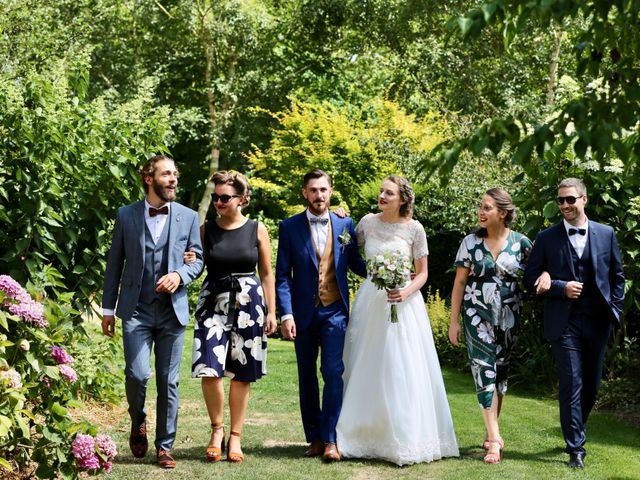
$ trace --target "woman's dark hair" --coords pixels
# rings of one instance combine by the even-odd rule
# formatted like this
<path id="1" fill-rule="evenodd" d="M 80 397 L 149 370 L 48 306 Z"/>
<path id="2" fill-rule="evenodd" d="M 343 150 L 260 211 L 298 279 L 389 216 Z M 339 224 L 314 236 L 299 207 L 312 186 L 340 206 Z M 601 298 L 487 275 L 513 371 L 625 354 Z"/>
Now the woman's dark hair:
<path id="1" fill-rule="evenodd" d="M 396 175 L 390 175 L 383 180 L 385 181 L 389 181 L 397 185 L 399 189 L 399 193 L 401 200 L 405 203 L 400 206 L 399 213 L 401 217 L 411 217 L 412 215 L 415 199 L 415 194 L 409 182 L 406 178 Z"/>
<path id="2" fill-rule="evenodd" d="M 509 228 L 515 219 L 516 217 L 516 208 L 509 193 L 505 190 L 501 188 L 490 188 L 484 194 L 489 196 L 494 200 L 499 211 L 505 211 L 506 215 L 503 221 L 505 227 Z M 487 237 L 487 232 L 486 228 L 480 227 L 476 232 L 477 237 Z"/>
<path id="3" fill-rule="evenodd" d="M 210 177 L 209 181 L 214 183 L 214 185 L 229 185 L 233 187 L 237 195 L 241 195 L 244 197 L 241 206 L 246 207 L 250 203 L 251 191 L 249 183 L 246 177 L 240 173 L 228 171 L 217 171 Z"/>

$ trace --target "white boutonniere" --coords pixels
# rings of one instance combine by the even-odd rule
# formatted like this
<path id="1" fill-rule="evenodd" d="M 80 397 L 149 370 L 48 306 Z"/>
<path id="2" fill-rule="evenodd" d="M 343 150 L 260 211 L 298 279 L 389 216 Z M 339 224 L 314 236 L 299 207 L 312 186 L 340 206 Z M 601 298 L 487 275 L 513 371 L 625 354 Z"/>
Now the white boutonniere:
<path id="1" fill-rule="evenodd" d="M 345 226 L 338 238 L 341 245 L 341 248 L 344 252 L 344 248 L 350 244 L 352 240 L 352 238 L 349 232 Z"/>

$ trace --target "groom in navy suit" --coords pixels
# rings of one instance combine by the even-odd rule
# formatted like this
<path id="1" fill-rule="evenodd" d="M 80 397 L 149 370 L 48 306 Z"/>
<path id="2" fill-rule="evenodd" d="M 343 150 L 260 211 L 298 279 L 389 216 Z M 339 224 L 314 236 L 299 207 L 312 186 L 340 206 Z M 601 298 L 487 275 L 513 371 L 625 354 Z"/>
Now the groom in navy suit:
<path id="1" fill-rule="evenodd" d="M 581 179 L 567 178 L 559 184 L 556 201 L 565 220 L 539 233 L 526 266 L 524 281 L 528 289 L 544 296 L 544 335 L 551 343 L 559 379 L 560 420 L 567 451 L 570 456 L 569 467 L 584 468 L 585 446 L 586 441 L 585 428 L 588 417 L 596 400 L 601 378 L 606 347 L 614 326 L 619 324 L 624 302 L 624 275 L 617 240 L 611 227 L 588 220 L 584 210 L 587 200 L 587 190 Z"/>
<path id="2" fill-rule="evenodd" d="M 360 276 L 366 276 L 366 266 L 359 253 L 352 219 L 339 217 L 328 210 L 332 193 L 332 178 L 322 170 L 312 170 L 304 176 L 303 195 L 309 207 L 303 212 L 285 220 L 280 224 L 276 271 L 277 298 L 281 317 L 281 330 L 285 339 L 294 339 L 297 359 L 301 415 L 306 438 L 310 444 L 304 456 L 321 456 L 328 462 L 341 460 L 336 443 L 336 426 L 342 405 L 344 364 L 342 356 L 349 311 L 349 289 L 347 279 L 348 268 Z M 319 349 L 321 353 L 320 363 L 324 386 L 321 407 L 317 371 L 317 361 Z"/>
<path id="3" fill-rule="evenodd" d="M 125 362 L 125 386 L 132 426 L 129 443 L 133 455 L 138 458 L 144 457 L 148 449 L 145 401 L 147 381 L 150 375 L 150 355 L 154 342 L 157 392 L 156 435 L 157 464 L 163 468 L 175 468 L 175 462 L 171 450 L 176 434 L 178 406 L 178 389 L 179 371 L 185 327 L 190 319 L 186 286 L 201 273 L 203 266 L 198 214 L 175 202 L 178 174 L 173 160 L 159 154 L 148 160 L 139 172 L 146 192 L 145 199 L 119 209 L 116 220 L 106 268 L 102 302 L 103 312 L 102 328 L 105 335 L 112 337 L 115 331 L 115 313 L 122 321 Z M 183 256 L 187 249 L 196 253 L 196 262 L 184 264 Z"/>

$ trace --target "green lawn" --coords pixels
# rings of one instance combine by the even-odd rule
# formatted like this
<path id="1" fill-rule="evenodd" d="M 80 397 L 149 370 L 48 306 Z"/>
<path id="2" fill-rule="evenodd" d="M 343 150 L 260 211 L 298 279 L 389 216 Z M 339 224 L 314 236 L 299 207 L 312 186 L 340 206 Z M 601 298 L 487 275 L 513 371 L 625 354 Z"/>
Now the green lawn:
<path id="1" fill-rule="evenodd" d="M 473 391 L 472 379 L 468 374 L 446 370 L 444 376 L 462 457 L 400 468 L 384 462 L 351 460 L 325 466 L 319 459 L 303 459 L 304 439 L 298 406 L 295 358 L 292 343 L 273 339 L 269 345 L 269 375 L 256 384 L 252 394 L 243 439 L 243 448 L 246 458 L 242 466 L 223 462 L 208 465 L 204 460 L 204 449 L 209 437 L 209 422 L 201 395 L 199 381 L 190 379 L 191 331 L 187 331 L 183 358 L 178 435 L 174 450 L 178 466 L 174 471 L 164 471 L 156 467 L 152 449 L 144 460 L 133 459 L 127 445 L 129 422 L 125 410 L 109 429 L 118 444 L 119 453 L 110 478 L 135 480 L 150 479 L 205 479 L 222 477 L 236 479 L 299 479 L 320 478 L 365 480 L 422 478 L 457 479 L 582 478 L 605 479 L 640 479 L 640 429 L 625 424 L 609 415 L 594 413 L 589 422 L 587 468 L 582 471 L 572 471 L 566 467 L 556 401 L 523 395 L 512 390 L 506 400 L 502 428 L 506 443 L 504 461 L 498 465 L 486 465 L 482 462 L 483 452 L 480 446 L 483 436 L 481 416 Z M 150 387 L 147 405 L 154 414 L 155 391 Z M 153 440 L 152 420 L 149 431 Z"/>

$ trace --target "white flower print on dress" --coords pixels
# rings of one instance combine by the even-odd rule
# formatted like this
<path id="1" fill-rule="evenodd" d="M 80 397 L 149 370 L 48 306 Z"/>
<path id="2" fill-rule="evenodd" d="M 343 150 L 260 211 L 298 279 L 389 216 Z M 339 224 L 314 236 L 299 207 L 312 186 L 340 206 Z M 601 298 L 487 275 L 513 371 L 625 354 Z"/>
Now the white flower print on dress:
<path id="1" fill-rule="evenodd" d="M 217 372 L 212 368 L 203 363 L 196 365 L 193 369 L 192 373 L 192 377 L 218 377 Z"/>
<path id="2" fill-rule="evenodd" d="M 256 280 L 250 277 L 240 277 L 239 282 L 241 287 L 241 291 L 236 293 L 236 302 L 242 305 L 247 305 L 251 300 L 249 293 L 251 287 L 257 284 Z"/>
<path id="3" fill-rule="evenodd" d="M 483 341 L 487 343 L 494 343 L 493 330 L 490 324 L 486 322 L 482 322 L 477 329 L 478 333 L 478 337 Z"/>
<path id="4" fill-rule="evenodd" d="M 256 317 L 255 322 L 256 322 L 258 326 L 263 326 L 264 322 L 264 311 L 261 305 L 256 305 Z"/>
<path id="5" fill-rule="evenodd" d="M 238 328 L 240 329 L 244 329 L 252 326 L 256 323 L 255 322 L 251 317 L 249 313 L 243 311 L 239 311 L 237 316 L 237 320 Z"/>
<path id="6" fill-rule="evenodd" d="M 192 355 L 192 362 L 191 360 L 192 366 L 201 356 L 200 350 L 201 344 L 201 343 L 200 339 L 196 337 L 194 339 Z M 197 323 L 196 321 L 196 325 L 197 327 Z"/>
<path id="7" fill-rule="evenodd" d="M 228 311 L 229 296 L 229 292 L 223 292 L 216 296 L 215 300 L 214 311 L 222 314 L 227 315 Z"/>
<path id="8" fill-rule="evenodd" d="M 244 345 L 244 341 L 242 336 L 232 330 L 231 335 L 231 360 L 237 360 L 241 365 L 246 365 L 247 361 L 246 355 L 243 349 Z"/>
<path id="9" fill-rule="evenodd" d="M 246 340 L 244 344 L 245 347 L 250 349 L 250 353 L 253 358 L 259 361 L 263 361 L 265 358 L 264 354 L 262 338 L 257 336 L 252 339 Z"/>
<path id="10" fill-rule="evenodd" d="M 465 289 L 464 300 L 470 300 L 473 304 L 477 304 L 483 306 L 484 306 L 480 300 L 476 297 L 480 297 L 481 291 L 476 288 L 476 282 L 466 285 Z"/>
<path id="11" fill-rule="evenodd" d="M 218 314 L 214 314 L 213 316 L 208 318 L 203 322 L 203 326 L 208 329 L 207 334 L 206 340 L 208 340 L 215 335 L 219 341 L 221 337 L 226 328 L 225 323 L 226 317 Z"/>
<path id="12" fill-rule="evenodd" d="M 212 351 L 216 357 L 217 360 L 220 365 L 224 368 L 226 362 L 227 350 L 227 345 L 218 345 L 212 349 Z"/>

